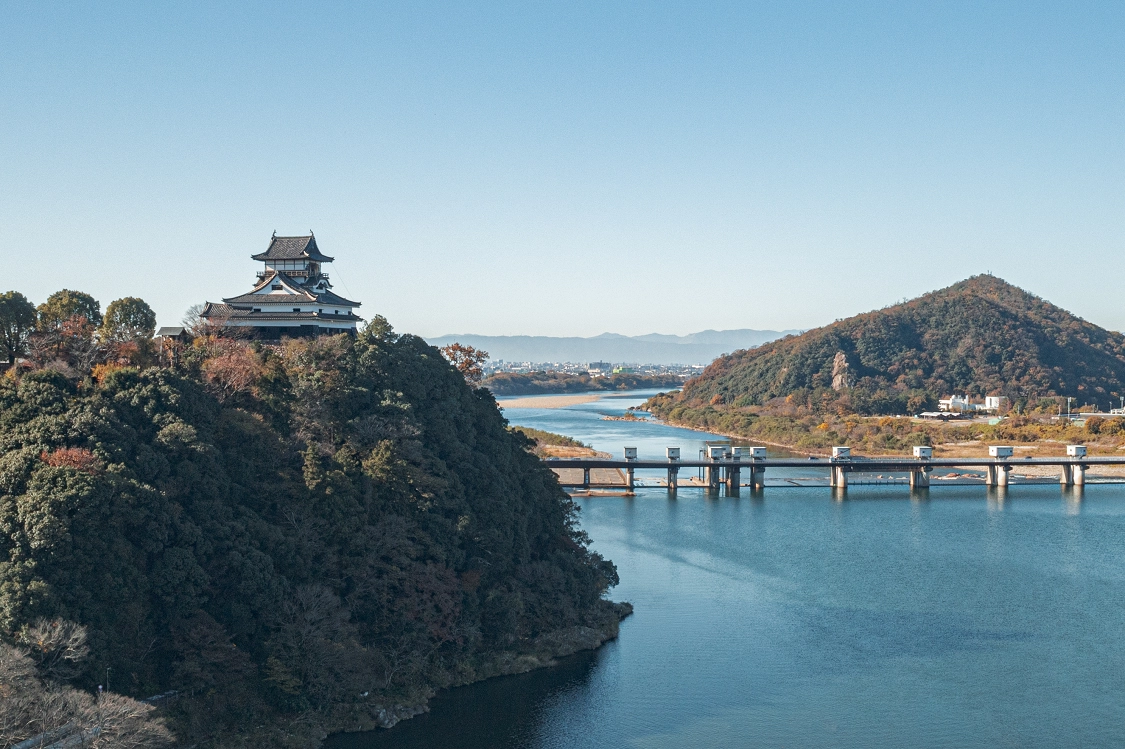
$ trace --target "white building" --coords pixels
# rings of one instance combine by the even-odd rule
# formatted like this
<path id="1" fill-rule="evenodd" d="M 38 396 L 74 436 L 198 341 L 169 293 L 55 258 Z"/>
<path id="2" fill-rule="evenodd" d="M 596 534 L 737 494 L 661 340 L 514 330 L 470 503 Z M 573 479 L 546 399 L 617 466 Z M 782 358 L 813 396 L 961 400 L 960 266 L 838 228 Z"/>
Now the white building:
<path id="1" fill-rule="evenodd" d="M 984 403 L 972 403 L 967 395 L 953 395 L 948 398 L 939 400 L 939 407 L 941 411 L 962 413 L 967 412 L 992 412 L 999 411 L 1007 397 L 1001 396 L 986 396 Z"/>
<path id="2" fill-rule="evenodd" d="M 221 326 L 252 329 L 257 337 L 271 339 L 341 333 L 355 334 L 360 319 L 353 310 L 361 304 L 333 294 L 328 274 L 322 268 L 335 259 L 320 253 L 314 235 L 305 236 L 281 237 L 274 235 L 267 250 L 251 257 L 264 263 L 264 270 L 257 272 L 257 281 L 251 291 L 238 296 L 224 299 L 222 303 L 207 303 L 200 317 Z"/>

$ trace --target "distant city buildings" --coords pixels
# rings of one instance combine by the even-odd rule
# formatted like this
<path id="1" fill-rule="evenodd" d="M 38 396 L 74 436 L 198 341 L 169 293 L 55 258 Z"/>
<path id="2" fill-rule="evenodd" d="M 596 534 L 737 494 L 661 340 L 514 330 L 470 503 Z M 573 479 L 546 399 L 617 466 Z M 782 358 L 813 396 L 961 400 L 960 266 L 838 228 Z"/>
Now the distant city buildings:
<path id="1" fill-rule="evenodd" d="M 577 375 L 588 375 L 594 378 L 611 376 L 616 373 L 625 373 L 639 375 L 674 375 L 688 378 L 697 375 L 703 371 L 705 365 L 682 365 L 640 364 L 629 362 L 618 363 L 601 361 L 591 362 L 562 362 L 556 361 L 536 362 L 528 361 L 516 362 L 501 360 L 490 360 L 483 367 L 486 375 L 502 373 L 556 372 Z"/>

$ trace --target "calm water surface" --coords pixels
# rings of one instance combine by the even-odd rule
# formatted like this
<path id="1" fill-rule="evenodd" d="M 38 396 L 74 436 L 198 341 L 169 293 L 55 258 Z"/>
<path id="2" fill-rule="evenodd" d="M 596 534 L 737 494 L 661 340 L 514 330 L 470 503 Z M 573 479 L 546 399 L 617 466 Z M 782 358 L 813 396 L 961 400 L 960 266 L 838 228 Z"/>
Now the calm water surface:
<path id="1" fill-rule="evenodd" d="M 597 550 L 617 563 L 622 583 L 610 596 L 635 603 L 636 613 L 622 624 L 620 638 L 598 651 L 569 658 L 557 668 L 482 683 L 440 695 L 429 712 L 388 731 L 337 737 L 333 749 L 392 747 L 1097 747 L 1125 745 L 1125 486 L 1093 485 L 1080 496 L 1053 486 L 1016 486 L 1003 498 L 980 487 L 934 487 L 927 498 L 911 496 L 905 487 L 853 487 L 840 503 L 824 488 L 769 488 L 761 495 L 714 499 L 685 488 L 671 501 L 663 489 L 640 489 L 636 498 L 598 497 L 580 500 L 583 523 Z M 667 445 L 680 445 L 689 456 L 708 436 L 667 426 L 601 420 L 643 399 L 630 395 L 561 410 L 507 410 L 511 422 L 569 434 L 615 455 L 626 444 L 639 446 L 641 457 L 659 457 Z"/>

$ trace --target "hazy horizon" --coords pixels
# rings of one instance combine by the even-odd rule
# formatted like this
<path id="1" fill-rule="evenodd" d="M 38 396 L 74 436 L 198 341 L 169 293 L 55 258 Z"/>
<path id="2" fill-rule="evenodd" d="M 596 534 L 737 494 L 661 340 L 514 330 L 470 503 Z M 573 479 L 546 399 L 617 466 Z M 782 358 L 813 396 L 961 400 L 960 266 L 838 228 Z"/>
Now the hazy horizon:
<path id="1" fill-rule="evenodd" d="M 492 335 L 684 334 L 707 329 L 809 329 L 990 272 L 1105 328 L 1125 330 L 1125 311 L 1109 288 L 1125 248 L 1125 4 L 1046 5 L 1011 3 L 941 5 L 793 3 L 782 6 L 671 3 L 546 6 L 441 4 L 209 4 L 10 4 L 0 11 L 0 85 L 9 115 L 0 119 L 0 216 L 9 271 L 0 291 L 18 289 L 38 304 L 59 287 L 85 290 L 102 302 L 140 295 L 156 309 L 160 325 L 177 324 L 187 306 L 248 291 L 271 234 L 316 233 L 338 293 L 362 302 L 361 316 L 385 315 L 398 330 L 433 338 L 457 329 Z"/>

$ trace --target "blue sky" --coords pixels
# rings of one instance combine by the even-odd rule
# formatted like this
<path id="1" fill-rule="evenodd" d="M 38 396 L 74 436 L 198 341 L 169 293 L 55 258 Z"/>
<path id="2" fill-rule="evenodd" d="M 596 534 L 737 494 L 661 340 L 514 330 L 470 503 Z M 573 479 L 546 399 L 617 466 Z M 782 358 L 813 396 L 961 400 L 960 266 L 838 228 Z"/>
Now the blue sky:
<path id="1" fill-rule="evenodd" d="M 1108 328 L 1125 329 L 1121 290 L 1125 228 L 1125 3 L 465 3 L 165 4 L 25 2 L 0 5 L 0 226 L 4 235 L 1 289 L 18 288 L 38 303 L 59 287 L 86 289 L 103 302 L 131 294 L 150 301 L 163 324 L 175 324 L 187 306 L 248 290 L 269 235 L 315 231 L 322 249 L 334 257 L 335 288 L 406 332 L 579 335 L 815 326 L 990 271 Z"/>

